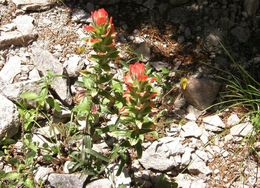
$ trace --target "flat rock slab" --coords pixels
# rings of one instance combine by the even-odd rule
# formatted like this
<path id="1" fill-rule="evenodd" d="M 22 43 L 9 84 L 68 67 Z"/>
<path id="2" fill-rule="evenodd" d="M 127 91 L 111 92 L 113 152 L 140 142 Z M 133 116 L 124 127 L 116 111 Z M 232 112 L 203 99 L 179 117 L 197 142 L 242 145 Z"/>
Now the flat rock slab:
<path id="1" fill-rule="evenodd" d="M 85 188 L 112 188 L 112 185 L 109 179 L 100 179 L 96 180 L 88 184 L 87 184 Z"/>
<path id="2" fill-rule="evenodd" d="M 30 16 L 26 15 L 19 15 L 21 16 L 17 16 L 13 21 L 15 24 L 17 28 L 17 30 L 24 34 L 27 34 L 33 32 L 34 27 L 33 20 L 34 22 L 34 18 Z"/>
<path id="3" fill-rule="evenodd" d="M 54 0 L 12 0 L 15 4 L 18 9 L 21 9 L 26 11 L 27 10 L 32 10 L 30 11 L 39 10 L 45 10 L 50 8 L 55 2 Z"/>
<path id="4" fill-rule="evenodd" d="M 11 84 L 13 81 L 16 75 L 20 73 L 21 71 L 21 59 L 17 56 L 12 56 L 14 57 L 10 57 L 9 59 L 2 69 L 1 68 L 0 75 L 0 79 L 1 79 L 5 82 Z"/>
<path id="5" fill-rule="evenodd" d="M 165 137 L 161 139 L 152 143 L 143 153 L 142 158 L 138 161 L 143 165 L 145 169 L 151 169 L 161 171 L 167 171 L 173 169 L 173 168 L 178 166 L 181 161 L 180 157 L 180 161 L 177 161 L 175 157 L 184 153 L 184 147 L 181 143 L 179 138 Z"/>
<path id="6" fill-rule="evenodd" d="M 66 188 L 83 188 L 84 182 L 86 181 L 87 177 L 86 175 L 81 176 L 80 174 L 62 174 L 52 173 L 54 174 L 50 174 L 48 178 L 48 182 L 49 182 L 51 187 L 54 187 L 59 188 L 57 187 Z"/>
<path id="7" fill-rule="evenodd" d="M 0 116 L 0 141 L 3 137 L 8 136 L 6 137 L 10 138 L 15 135 L 18 131 L 19 125 L 19 114 L 16 105 L 9 100 L 4 96 L 0 94 Z"/>
<path id="8" fill-rule="evenodd" d="M 24 34 L 18 31 L 11 31 L 9 32 L 2 32 L 0 36 L 0 49 L 3 49 L 8 47 L 12 45 L 17 46 L 25 46 L 29 44 L 35 40 L 37 39 L 38 35 L 37 33 L 30 33 Z"/>
<path id="9" fill-rule="evenodd" d="M 253 125 L 249 122 L 245 122 L 247 123 L 243 123 L 233 126 L 230 130 L 230 135 L 237 136 L 247 136 L 251 131 L 252 133 L 253 127 Z"/>
<path id="10" fill-rule="evenodd" d="M 38 93 L 40 92 L 40 88 L 39 86 L 40 82 L 38 81 L 32 81 L 28 80 L 30 81 L 16 82 L 18 83 L 9 84 L 5 84 L 0 82 L 0 94 L 4 95 L 6 97 L 10 100 L 14 101 L 18 101 L 20 99 L 20 95 L 24 92 L 33 92 Z"/>
<path id="11" fill-rule="evenodd" d="M 205 129 L 213 132 L 217 132 L 222 131 L 225 127 L 225 125 L 222 120 L 218 115 L 214 115 L 210 116 L 203 118 L 203 121 Z"/>
<path id="12" fill-rule="evenodd" d="M 33 57 L 33 61 L 36 67 L 40 73 L 44 76 L 46 76 L 50 70 L 56 76 L 53 80 L 51 84 L 51 87 L 56 93 L 62 101 L 67 103 L 70 104 L 71 102 L 71 96 L 69 92 L 69 90 L 66 79 L 62 77 L 63 75 L 63 66 L 49 51 L 42 49 L 38 48 L 34 48 L 33 50 L 32 48 Z"/>
<path id="13" fill-rule="evenodd" d="M 197 137 L 197 138 L 201 136 L 203 132 L 201 128 L 199 127 L 198 126 L 195 122 L 190 122 L 186 123 L 186 124 L 182 126 L 182 129 L 181 136 L 186 137 Z"/>

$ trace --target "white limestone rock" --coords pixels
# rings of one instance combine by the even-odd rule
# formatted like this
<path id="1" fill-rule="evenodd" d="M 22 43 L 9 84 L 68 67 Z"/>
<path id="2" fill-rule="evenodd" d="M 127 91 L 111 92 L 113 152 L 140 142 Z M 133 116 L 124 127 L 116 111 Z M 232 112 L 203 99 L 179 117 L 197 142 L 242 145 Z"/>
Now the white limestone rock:
<path id="1" fill-rule="evenodd" d="M 197 138 L 201 136 L 202 134 L 202 129 L 199 127 L 198 126 L 195 122 L 187 122 L 186 124 L 182 126 L 182 130 L 180 134 L 181 136 L 185 138 L 188 137 L 195 137 Z"/>
<path id="2" fill-rule="evenodd" d="M 17 74 L 21 73 L 21 59 L 17 56 L 13 56 L 9 58 L 9 59 L 2 69 L 1 68 L 0 75 L 0 79 L 6 83 L 10 84 L 12 83 L 14 79 Z"/>
<path id="3" fill-rule="evenodd" d="M 248 135 L 248 134 L 252 132 L 253 128 L 253 125 L 249 122 L 244 122 L 246 123 L 242 123 L 234 126 L 230 129 L 230 135 L 235 136 L 239 136 L 243 137 Z"/>
<path id="4" fill-rule="evenodd" d="M 18 132 L 19 124 L 19 115 L 18 110 L 15 104 L 13 103 L 4 96 L 0 94 L 0 116 L 0 140 L 6 136 L 9 138 L 13 136 Z"/>
<path id="5" fill-rule="evenodd" d="M 172 160 L 174 156 L 180 155 L 184 153 L 184 147 L 181 143 L 179 138 L 165 137 L 161 139 L 152 143 L 143 153 L 142 158 L 138 161 L 143 165 L 145 169 L 152 169 L 160 171 L 167 171 L 179 165 L 178 161 Z"/>
<path id="6" fill-rule="evenodd" d="M 225 127 L 225 125 L 221 119 L 218 115 L 214 115 L 210 116 L 203 118 L 203 121 L 205 129 L 213 132 L 217 132 L 222 131 Z"/>
<path id="7" fill-rule="evenodd" d="M 227 125 L 230 126 L 232 126 L 237 125 L 240 121 L 239 116 L 238 118 L 237 114 L 233 113 L 228 117 L 227 121 Z"/>

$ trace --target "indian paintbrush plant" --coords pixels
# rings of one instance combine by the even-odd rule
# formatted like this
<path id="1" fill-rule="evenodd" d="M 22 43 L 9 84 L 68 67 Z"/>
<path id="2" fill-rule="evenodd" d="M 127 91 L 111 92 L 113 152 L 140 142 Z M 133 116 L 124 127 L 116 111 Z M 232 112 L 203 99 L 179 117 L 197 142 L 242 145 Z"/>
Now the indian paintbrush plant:
<path id="1" fill-rule="evenodd" d="M 91 13 L 92 22 L 83 28 L 90 34 L 90 37 L 84 40 L 92 47 L 95 53 L 90 58 L 96 63 L 80 73 L 83 74 L 82 85 L 86 92 L 81 102 L 75 107 L 75 111 L 83 118 L 85 118 L 87 127 L 85 132 L 93 138 L 98 134 L 106 133 L 119 138 L 120 144 L 116 144 L 112 153 L 117 153 L 117 155 L 112 154 L 111 161 L 113 161 L 119 153 L 123 165 L 126 161 L 126 153 L 129 148 L 135 148 L 139 158 L 142 154 L 142 148 L 141 144 L 143 143 L 145 134 L 151 133 L 155 133 L 153 128 L 154 124 L 149 116 L 154 106 L 152 100 L 158 95 L 153 90 L 152 84 L 155 80 L 155 78 L 150 78 L 146 73 L 144 64 L 137 62 L 129 66 L 129 71 L 125 76 L 123 81 L 116 79 L 112 73 L 110 65 L 112 61 L 116 61 L 118 57 L 118 52 L 115 46 L 115 38 L 116 34 L 112 20 L 112 17 L 109 18 L 108 14 L 104 9 L 100 9 Z M 105 114 L 117 114 L 118 118 L 114 125 L 105 125 L 103 129 L 101 127 L 102 122 L 100 120 Z M 122 88 L 123 83 L 125 87 L 125 93 Z"/>

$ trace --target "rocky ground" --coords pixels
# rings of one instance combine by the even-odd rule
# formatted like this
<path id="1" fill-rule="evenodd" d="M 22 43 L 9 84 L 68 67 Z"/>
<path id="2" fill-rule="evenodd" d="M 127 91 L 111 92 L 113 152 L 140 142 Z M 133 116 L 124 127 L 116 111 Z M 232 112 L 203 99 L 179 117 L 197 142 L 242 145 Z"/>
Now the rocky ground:
<path id="1" fill-rule="evenodd" d="M 79 75 L 79 71 L 88 66 L 89 62 L 85 55 L 92 49 L 87 49 L 83 54 L 80 47 L 85 44 L 81 39 L 85 37 L 82 27 L 89 22 L 90 11 L 103 7 L 113 16 L 117 32 L 117 45 L 120 50 L 120 58 L 127 59 L 130 55 L 125 46 L 131 46 L 135 51 L 143 56 L 143 60 L 151 64 L 155 71 L 159 71 L 164 67 L 171 69 L 171 77 L 169 81 L 173 86 L 178 84 L 180 77 L 184 75 L 191 78 L 191 85 L 197 85 L 184 93 L 186 105 L 169 104 L 165 106 L 176 119 L 172 118 L 170 123 L 160 122 L 161 139 L 148 141 L 143 145 L 145 149 L 142 158 L 133 160 L 131 170 L 127 169 L 119 176 L 114 175 L 116 165 L 109 166 L 104 178 L 88 183 L 88 177 L 68 173 L 65 162 L 58 170 L 52 166 L 38 164 L 37 169 L 34 174 L 35 181 L 44 180 L 47 187 L 106 187 L 112 186 L 117 187 L 122 183 L 128 187 L 133 186 L 133 182 L 141 187 L 158 187 L 158 178 L 163 174 L 178 183 L 178 187 L 260 187 L 259 156 L 253 154 L 247 141 L 249 136 L 254 134 L 253 127 L 248 118 L 244 118 L 243 110 L 229 109 L 223 111 L 205 112 L 201 110 L 216 100 L 220 87 L 220 83 L 212 80 L 217 76 L 216 70 L 208 68 L 213 66 L 226 71 L 231 71 L 233 66 L 217 41 L 221 40 L 237 62 L 252 72 L 256 79 L 260 80 L 260 2 L 256 0 L 220 0 L 216 1 L 198 0 L 167 0 L 159 1 L 153 0 L 131 1 L 126 0 L 100 1 L 90 0 L 85 2 L 78 0 L 73 1 L 23 0 L 0 0 L 0 132 L 1 140 L 6 133 L 10 138 L 19 132 L 19 115 L 15 104 L 19 99 L 20 94 L 26 91 L 39 91 L 39 79 L 50 70 L 57 74 L 65 74 L 64 78 L 60 77 L 55 79 L 52 84 L 55 96 L 64 106 L 61 119 L 68 117 L 70 107 L 73 103 L 76 87 L 74 83 Z M 39 129 L 33 139 L 40 142 L 44 141 L 43 135 L 51 135 L 45 127 Z M 12 171 L 12 167 L 0 161 L 0 169 L 6 172 Z M 104 143 L 94 146 L 101 150 L 105 150 L 109 147 Z M 18 150 L 22 143 L 18 141 L 13 149 Z M 259 148 L 259 139 L 254 143 L 254 148 Z M 173 91 L 167 94 L 175 96 L 179 94 Z"/>

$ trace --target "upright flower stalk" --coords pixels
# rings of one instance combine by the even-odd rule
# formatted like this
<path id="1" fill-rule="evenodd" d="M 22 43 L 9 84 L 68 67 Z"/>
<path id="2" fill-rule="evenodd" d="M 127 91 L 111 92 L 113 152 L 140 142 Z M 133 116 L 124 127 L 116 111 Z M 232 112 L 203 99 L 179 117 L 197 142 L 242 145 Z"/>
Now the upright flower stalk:
<path id="1" fill-rule="evenodd" d="M 123 95 L 123 96 L 126 100 L 126 106 L 121 109 L 122 116 L 123 115 L 133 116 L 136 119 L 142 121 L 143 121 L 143 118 L 147 116 L 151 111 L 154 105 L 155 104 L 151 101 L 156 97 L 157 93 L 153 91 L 151 84 L 157 79 L 153 78 L 149 78 L 145 73 L 145 65 L 142 63 L 137 62 L 135 63 L 130 65 L 129 70 L 129 72 L 125 75 L 124 80 L 124 82 L 126 86 L 126 90 Z"/>
<path id="2" fill-rule="evenodd" d="M 101 68 L 108 68 L 106 64 L 111 60 L 115 59 L 117 57 L 118 53 L 115 47 L 115 38 L 116 34 L 112 20 L 112 17 L 109 17 L 108 14 L 105 9 L 104 10 L 103 8 L 96 11 L 92 12 L 91 16 L 92 20 L 92 22 L 88 25 L 84 27 L 84 30 L 90 33 L 90 37 L 86 39 L 87 44 L 91 45 L 96 53 L 97 54 L 91 56 L 96 61 L 101 65 Z"/>
<path id="3" fill-rule="evenodd" d="M 116 34 L 112 18 L 108 14 L 105 9 L 102 8 L 91 13 L 91 17 L 92 21 L 89 25 L 84 26 L 84 30 L 89 33 L 89 37 L 85 39 L 86 43 L 91 46 L 95 53 L 91 55 L 91 59 L 96 62 L 88 67 L 86 70 L 81 71 L 82 79 L 82 86 L 84 89 L 84 97 L 81 97 L 81 101 L 77 107 L 75 108 L 77 112 L 81 112 L 81 119 L 86 119 L 86 132 L 91 135 L 95 134 L 97 126 L 100 126 L 100 120 L 102 117 L 104 112 L 110 111 L 110 107 L 113 103 L 115 99 L 113 97 L 113 92 L 111 88 L 111 81 L 113 77 L 110 67 L 109 63 L 117 58 L 118 52 L 115 46 L 115 40 Z"/>
<path id="4" fill-rule="evenodd" d="M 117 132 L 114 133 L 114 135 L 118 135 L 126 137 L 122 145 L 126 145 L 133 146 L 136 150 L 139 158 L 142 154 L 142 143 L 144 139 L 145 134 L 152 133 L 157 134 L 154 130 L 154 125 L 151 117 L 149 116 L 152 111 L 154 107 L 153 99 L 158 95 L 153 88 L 152 83 L 156 81 L 156 78 L 151 78 L 146 74 L 145 65 L 139 62 L 135 63 L 130 65 L 129 68 L 129 72 L 127 72 L 124 78 L 125 90 L 123 96 L 125 99 L 125 104 L 120 110 L 121 118 L 121 122 L 124 128 L 119 128 Z"/>

